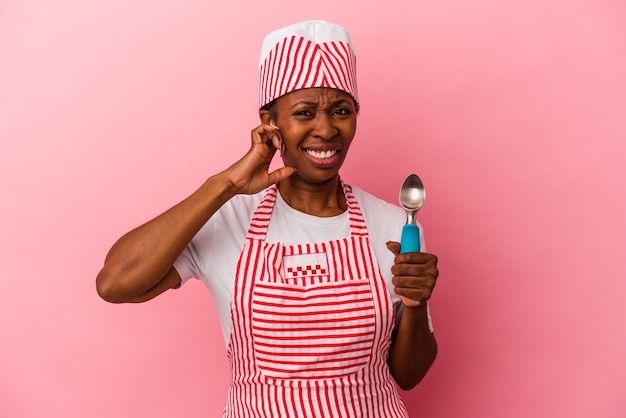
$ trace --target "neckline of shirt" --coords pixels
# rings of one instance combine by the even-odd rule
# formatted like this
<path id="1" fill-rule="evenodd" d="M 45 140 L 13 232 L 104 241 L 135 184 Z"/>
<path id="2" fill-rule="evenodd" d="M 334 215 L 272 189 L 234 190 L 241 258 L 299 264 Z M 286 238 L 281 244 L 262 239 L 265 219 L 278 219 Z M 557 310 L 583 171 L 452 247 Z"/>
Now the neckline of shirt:
<path id="1" fill-rule="evenodd" d="M 341 214 L 329 217 L 320 217 L 313 215 L 308 214 L 297 210 L 288 205 L 286 201 L 282 197 L 278 191 L 276 202 L 277 207 L 282 211 L 288 212 L 292 215 L 298 217 L 301 221 L 306 222 L 311 224 L 328 226 L 337 225 L 344 223 L 348 218 L 348 209 Z"/>

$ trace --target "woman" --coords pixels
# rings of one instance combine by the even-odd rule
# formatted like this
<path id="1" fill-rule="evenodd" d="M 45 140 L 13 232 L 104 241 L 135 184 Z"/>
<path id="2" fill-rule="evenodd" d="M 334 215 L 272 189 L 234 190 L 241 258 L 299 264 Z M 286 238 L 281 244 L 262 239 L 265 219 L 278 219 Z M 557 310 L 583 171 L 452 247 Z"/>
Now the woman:
<path id="1" fill-rule="evenodd" d="M 226 170 L 209 178 L 194 194 L 161 215 L 122 237 L 112 248 L 97 279 L 97 291 L 107 302 L 144 302 L 195 277 L 203 280 L 213 295 L 231 362 L 231 383 L 224 417 L 288 417 L 404 417 L 408 416 L 393 382 L 408 390 L 422 379 L 437 355 L 427 305 L 438 275 L 436 256 L 425 253 L 399 253 L 399 244 L 388 239 L 397 235 L 404 220 L 404 211 L 342 182 L 338 174 L 355 134 L 358 109 L 354 56 L 348 34 L 342 27 L 322 21 L 308 21 L 280 29 L 265 37 L 260 60 L 260 125 L 252 131 L 252 145 L 246 155 Z M 278 149 L 285 166 L 269 173 L 269 165 Z"/>

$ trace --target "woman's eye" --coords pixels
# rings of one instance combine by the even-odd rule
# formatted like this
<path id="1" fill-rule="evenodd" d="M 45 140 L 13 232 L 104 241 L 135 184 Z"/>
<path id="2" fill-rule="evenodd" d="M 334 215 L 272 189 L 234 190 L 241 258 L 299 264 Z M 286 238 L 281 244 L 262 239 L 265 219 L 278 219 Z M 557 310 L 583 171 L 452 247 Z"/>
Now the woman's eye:
<path id="1" fill-rule="evenodd" d="M 295 115 L 300 116 L 310 116 L 313 114 L 310 111 L 306 110 L 302 110 L 295 112 Z"/>
<path id="2" fill-rule="evenodd" d="M 334 112 L 337 116 L 338 115 L 342 116 L 350 114 L 350 112 L 348 109 L 344 108 L 339 108 L 334 111 Z"/>

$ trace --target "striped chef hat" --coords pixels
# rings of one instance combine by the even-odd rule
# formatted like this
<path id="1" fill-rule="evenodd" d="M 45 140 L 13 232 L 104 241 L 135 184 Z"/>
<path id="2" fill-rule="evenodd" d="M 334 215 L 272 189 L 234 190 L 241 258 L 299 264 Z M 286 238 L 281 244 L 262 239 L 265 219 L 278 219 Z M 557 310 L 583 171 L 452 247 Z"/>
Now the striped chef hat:
<path id="1" fill-rule="evenodd" d="M 316 87 L 326 87 L 338 89 L 349 93 L 358 102 L 356 79 L 356 59 L 347 30 L 339 25 L 320 20 L 312 20 L 291 25 L 277 30 L 267 35 L 263 42 L 259 65 L 260 89 L 260 108 L 279 97 L 295 90 Z"/>

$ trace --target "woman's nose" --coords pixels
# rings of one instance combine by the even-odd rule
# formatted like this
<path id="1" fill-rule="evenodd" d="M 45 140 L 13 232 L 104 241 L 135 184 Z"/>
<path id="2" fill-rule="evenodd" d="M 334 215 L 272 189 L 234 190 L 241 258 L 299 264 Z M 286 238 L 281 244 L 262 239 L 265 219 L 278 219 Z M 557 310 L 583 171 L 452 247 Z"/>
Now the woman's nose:
<path id="1" fill-rule="evenodd" d="M 312 135 L 325 140 L 329 140 L 336 136 L 338 129 L 334 126 L 332 118 L 328 115 L 323 113 L 318 115 Z"/>

